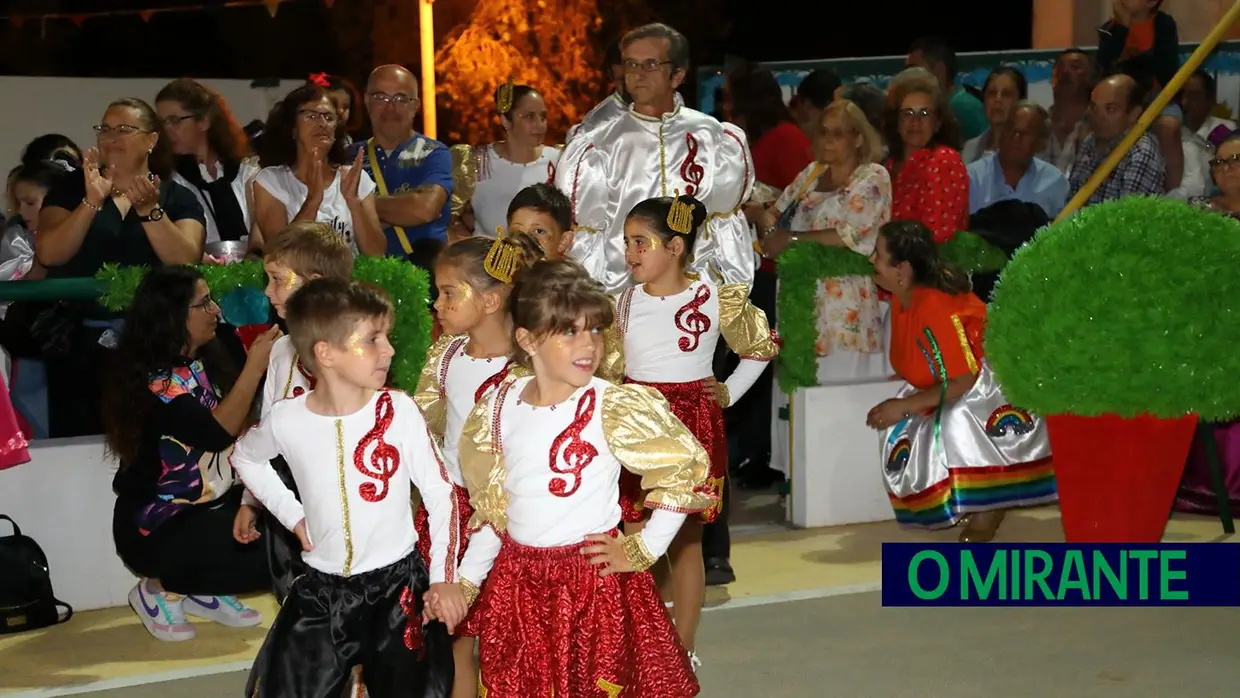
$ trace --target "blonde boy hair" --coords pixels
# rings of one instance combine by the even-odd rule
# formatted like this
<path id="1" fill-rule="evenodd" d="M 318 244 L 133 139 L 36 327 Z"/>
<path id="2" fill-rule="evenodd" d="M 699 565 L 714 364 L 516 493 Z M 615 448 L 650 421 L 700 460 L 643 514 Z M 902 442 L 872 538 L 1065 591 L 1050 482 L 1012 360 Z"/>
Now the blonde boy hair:
<path id="1" fill-rule="evenodd" d="M 348 280 L 352 277 L 353 254 L 341 236 L 328 225 L 320 222 L 298 221 L 290 224 L 269 240 L 264 250 L 264 262 L 277 262 L 305 280 L 317 277 Z"/>

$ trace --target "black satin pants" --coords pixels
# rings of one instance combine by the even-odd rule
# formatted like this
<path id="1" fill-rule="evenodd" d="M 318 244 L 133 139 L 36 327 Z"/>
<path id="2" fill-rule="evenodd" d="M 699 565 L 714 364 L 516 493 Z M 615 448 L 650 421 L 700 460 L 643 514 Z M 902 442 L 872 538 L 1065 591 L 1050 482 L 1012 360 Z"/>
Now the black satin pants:
<path id="1" fill-rule="evenodd" d="M 428 586 L 428 575 L 417 552 L 391 566 L 345 578 L 310 569 L 297 579 L 279 612 L 257 656 L 246 687 L 245 698 L 341 698 L 348 688 L 354 666 L 365 665 L 363 679 L 371 698 L 447 698 L 451 691 L 455 671 L 450 640 L 445 626 L 438 621 L 422 626 L 422 597 Z"/>

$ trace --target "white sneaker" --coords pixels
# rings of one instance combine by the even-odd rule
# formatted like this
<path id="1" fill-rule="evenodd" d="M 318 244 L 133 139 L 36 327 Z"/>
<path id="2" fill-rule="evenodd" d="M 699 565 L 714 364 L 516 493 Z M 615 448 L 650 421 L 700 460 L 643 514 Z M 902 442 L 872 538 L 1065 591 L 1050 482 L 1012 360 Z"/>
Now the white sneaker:
<path id="1" fill-rule="evenodd" d="M 230 627 L 251 627 L 257 625 L 261 622 L 261 614 L 256 610 L 242 603 L 232 596 L 205 596 L 189 595 L 184 598 L 183 604 L 185 612 L 190 615 L 212 621 Z"/>
<path id="2" fill-rule="evenodd" d="M 689 651 L 688 654 L 690 661 L 692 670 L 696 674 L 702 665 L 701 661 L 695 651 Z"/>
<path id="3" fill-rule="evenodd" d="M 196 636 L 195 628 L 188 622 L 182 606 L 182 598 L 178 595 L 152 591 L 147 586 L 146 580 L 141 580 L 130 592 L 128 598 L 130 605 L 142 621 L 144 626 L 154 638 L 165 641 L 180 641 L 192 639 Z"/>

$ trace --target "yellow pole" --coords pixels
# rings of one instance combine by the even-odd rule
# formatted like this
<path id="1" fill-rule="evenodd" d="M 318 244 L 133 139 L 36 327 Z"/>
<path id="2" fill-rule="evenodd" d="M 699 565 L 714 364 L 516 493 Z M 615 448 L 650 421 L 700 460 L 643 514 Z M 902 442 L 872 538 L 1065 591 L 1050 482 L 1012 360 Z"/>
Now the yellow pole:
<path id="1" fill-rule="evenodd" d="M 1190 57 L 1142 115 L 1137 123 L 1103 163 L 1057 217 L 1056 222 L 1063 220 L 1082 207 L 1115 169 L 1123 158 L 1178 92 L 1189 77 L 1196 71 L 1240 17 L 1240 0 L 1237 1 L 1201 43 Z"/>
<path id="2" fill-rule="evenodd" d="M 435 97 L 436 93 L 434 55 L 434 35 L 433 0 L 419 0 L 419 19 L 421 58 L 421 66 L 423 133 L 430 138 L 435 139 L 437 128 Z"/>

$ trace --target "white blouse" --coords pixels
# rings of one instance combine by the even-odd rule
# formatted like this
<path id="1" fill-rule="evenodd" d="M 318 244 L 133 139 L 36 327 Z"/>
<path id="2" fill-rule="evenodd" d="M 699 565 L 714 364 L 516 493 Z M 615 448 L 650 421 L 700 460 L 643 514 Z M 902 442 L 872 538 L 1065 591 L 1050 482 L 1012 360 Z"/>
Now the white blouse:
<path id="1" fill-rule="evenodd" d="M 299 396 L 313 389 L 316 380 L 301 363 L 289 335 L 285 335 L 274 341 L 269 357 L 269 363 L 263 388 L 260 410 L 260 419 L 266 419 L 270 412 L 273 404 L 281 400 Z"/>
<path id="2" fill-rule="evenodd" d="M 539 183 L 554 183 L 555 165 L 561 153 L 554 147 L 542 146 L 540 154 L 534 161 L 522 164 L 509 161 L 499 155 L 492 144 L 474 149 L 476 176 L 471 202 L 475 218 L 475 235 L 495 238 L 497 226 L 506 228 L 508 207 L 516 193 L 527 186 Z"/>
<path id="3" fill-rule="evenodd" d="M 275 403 L 266 419 L 237 440 L 230 462 L 251 493 L 290 531 L 304 519 L 313 550 L 302 554 L 307 565 L 324 573 L 346 577 L 380 569 L 404 559 L 414 550 L 417 540 L 410 497 L 412 484 L 419 489 L 430 518 L 431 548 L 430 583 L 453 582 L 456 578 L 458 507 L 439 452 L 413 399 L 401 392 L 387 389 L 377 392 L 365 406 L 353 414 L 338 417 L 315 414 L 307 406 L 308 394 Z M 301 501 L 284 485 L 269 462 L 279 454 L 285 457 L 299 490 Z"/>
<path id="4" fill-rule="evenodd" d="M 231 189 L 239 204 L 245 229 L 249 231 L 252 226 L 252 215 L 248 192 L 253 180 L 260 171 L 254 158 L 247 158 L 241 161 L 238 171 L 231 184 Z M 209 244 L 220 240 L 218 225 L 214 215 L 214 210 L 204 192 L 190 182 L 178 172 L 173 171 L 172 180 L 189 190 L 196 198 L 204 210 L 206 237 L 205 242 Z M 204 163 L 198 163 L 199 170 L 204 182 L 215 182 L 223 173 L 223 167 L 219 163 L 214 171 Z"/>
<path id="5" fill-rule="evenodd" d="M 300 181 L 289 166 L 264 167 L 255 177 L 255 185 L 260 186 L 270 195 L 284 205 L 290 222 L 298 214 L 308 195 L 308 187 Z M 332 181 L 325 190 L 315 221 L 329 224 L 342 237 L 356 256 L 360 254 L 356 241 L 352 216 L 341 190 L 343 168 L 337 168 Z M 363 200 L 374 193 L 376 186 L 369 174 L 363 171 L 358 187 L 359 198 Z M 264 231 L 269 237 L 279 231 Z"/>

